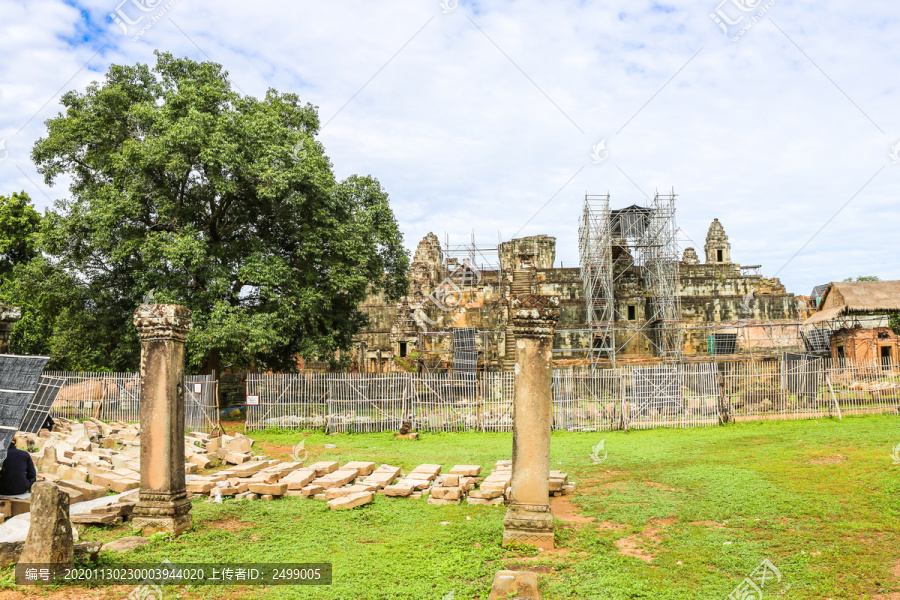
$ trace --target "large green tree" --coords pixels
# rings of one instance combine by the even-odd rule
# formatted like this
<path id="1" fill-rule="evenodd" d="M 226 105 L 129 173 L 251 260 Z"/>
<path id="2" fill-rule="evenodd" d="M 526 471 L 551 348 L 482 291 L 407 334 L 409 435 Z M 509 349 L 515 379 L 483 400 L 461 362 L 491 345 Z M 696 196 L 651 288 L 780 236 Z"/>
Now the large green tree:
<path id="1" fill-rule="evenodd" d="M 0 196 L 0 278 L 8 278 L 16 265 L 29 262 L 38 255 L 38 234 L 41 223 L 41 216 L 34 208 L 29 196 L 24 192 L 14 193 L 10 197 Z"/>
<path id="2" fill-rule="evenodd" d="M 61 97 L 66 112 L 47 121 L 48 134 L 35 144 L 32 157 L 49 186 L 62 174 L 71 177 L 70 196 L 47 214 L 42 246 L 55 267 L 77 280 L 85 291 L 97 325 L 107 328 L 132 349 L 115 352 L 118 360 L 133 363 L 136 354 L 131 312 L 151 291 L 155 302 L 183 303 L 193 311 L 195 325 L 187 341 L 191 369 L 206 370 L 253 363 L 265 368 L 284 370 L 295 368 L 297 354 L 308 358 L 329 357 L 347 346 L 366 318 L 357 308 L 368 293 L 383 292 L 393 299 L 405 293 L 408 257 L 385 191 L 373 176 L 353 176 L 338 182 L 321 144 L 315 139 L 320 124 L 314 106 L 301 104 L 296 95 L 269 90 L 263 100 L 235 93 L 222 66 L 158 53 L 156 66 L 111 66 L 104 81 Z"/>

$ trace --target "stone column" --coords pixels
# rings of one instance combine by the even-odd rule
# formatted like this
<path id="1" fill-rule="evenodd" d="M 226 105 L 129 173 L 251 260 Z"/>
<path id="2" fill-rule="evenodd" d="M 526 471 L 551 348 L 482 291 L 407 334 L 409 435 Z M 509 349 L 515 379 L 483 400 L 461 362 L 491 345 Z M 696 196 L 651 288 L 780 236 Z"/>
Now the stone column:
<path id="1" fill-rule="evenodd" d="M 184 343 L 191 326 L 191 311 L 184 307 L 175 305 L 143 305 L 134 312 L 134 321 L 141 339 L 140 448 L 140 467 L 141 483 L 138 502 L 133 513 L 133 529 L 143 529 L 146 534 L 162 530 L 178 535 L 192 527 L 191 503 L 186 494 L 184 440 Z"/>
<path id="2" fill-rule="evenodd" d="M 533 545 L 546 550 L 554 547 L 553 520 L 549 502 L 549 468 L 550 434 L 552 422 L 552 394 L 551 389 L 553 336 L 559 316 L 559 298 L 529 295 L 524 297 L 512 296 L 509 303 L 510 318 L 516 342 L 516 364 L 511 493 L 511 501 L 504 520 L 503 546 L 513 542 Z"/>
<path id="3" fill-rule="evenodd" d="M 0 306 L 0 354 L 4 354 L 8 353 L 10 336 L 15 323 L 21 318 L 20 308 L 9 306 Z"/>

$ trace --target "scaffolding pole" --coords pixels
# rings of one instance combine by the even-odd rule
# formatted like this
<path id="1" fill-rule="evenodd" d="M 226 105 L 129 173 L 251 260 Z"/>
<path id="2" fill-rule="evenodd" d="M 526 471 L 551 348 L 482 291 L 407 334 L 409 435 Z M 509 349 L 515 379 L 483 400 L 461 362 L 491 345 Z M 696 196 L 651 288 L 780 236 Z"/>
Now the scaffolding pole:
<path id="1" fill-rule="evenodd" d="M 613 279 L 612 237 L 610 215 L 609 194 L 605 195 L 586 195 L 579 230 L 580 267 L 586 305 L 586 315 L 588 327 L 590 331 L 590 346 L 588 353 L 590 358 L 591 370 L 595 370 L 604 360 L 615 366 L 616 343 L 615 338 L 615 315 Z"/>

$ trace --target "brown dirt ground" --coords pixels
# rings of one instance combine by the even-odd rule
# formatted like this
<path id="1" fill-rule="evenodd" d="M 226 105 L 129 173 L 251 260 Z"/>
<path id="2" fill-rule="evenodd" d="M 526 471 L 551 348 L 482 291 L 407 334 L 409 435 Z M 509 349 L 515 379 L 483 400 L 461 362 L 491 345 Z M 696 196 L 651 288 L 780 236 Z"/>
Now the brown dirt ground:
<path id="1" fill-rule="evenodd" d="M 231 517 L 226 519 L 211 521 L 203 521 L 202 524 L 211 529 L 219 529 L 231 532 L 235 532 L 254 527 L 256 526 L 255 524 L 241 520 L 235 517 Z"/>
<path id="2" fill-rule="evenodd" d="M 677 488 L 670 487 L 663 484 L 656 482 L 646 481 L 641 483 L 646 486 L 658 488 L 666 491 L 679 492 L 684 491 L 684 490 Z"/>
<path id="3" fill-rule="evenodd" d="M 578 513 L 578 508 L 571 502 L 567 496 L 559 496 L 557 497 L 551 497 L 550 502 L 551 509 L 554 517 L 564 522 L 579 523 L 586 523 L 593 522 L 594 517 L 584 517 Z"/>
<path id="4" fill-rule="evenodd" d="M 655 558 L 659 551 L 664 549 L 659 547 L 663 537 L 669 537 L 663 533 L 665 528 L 677 522 L 676 516 L 666 518 L 654 518 L 649 520 L 646 527 L 641 533 L 628 536 L 617 540 L 615 544 L 621 554 L 639 559 L 649 563 Z"/>
<path id="5" fill-rule="evenodd" d="M 723 524 L 713 521 L 696 521 L 694 522 L 689 522 L 689 524 L 694 525 L 703 526 L 720 529 L 725 527 Z"/>
<path id="6" fill-rule="evenodd" d="M 839 454 L 835 455 L 808 460 L 808 464 L 818 465 L 835 464 L 843 462 L 847 460 L 846 455 Z"/>

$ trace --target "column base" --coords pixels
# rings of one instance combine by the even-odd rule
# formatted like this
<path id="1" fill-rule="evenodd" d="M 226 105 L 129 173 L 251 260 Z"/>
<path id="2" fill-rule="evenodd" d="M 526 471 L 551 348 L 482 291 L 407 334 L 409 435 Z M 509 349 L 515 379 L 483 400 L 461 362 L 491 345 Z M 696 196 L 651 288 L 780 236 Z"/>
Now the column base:
<path id="1" fill-rule="evenodd" d="M 185 493 L 175 494 L 175 499 L 163 500 L 159 496 L 171 496 L 170 494 L 148 493 L 140 492 L 141 497 L 133 512 L 132 529 L 141 529 L 144 535 L 149 535 L 158 531 L 165 531 L 175 536 L 192 529 L 191 501 L 187 498 Z"/>
<path id="2" fill-rule="evenodd" d="M 502 545 L 506 546 L 513 543 L 533 545 L 544 550 L 554 549 L 554 527 L 553 516 L 549 504 L 541 505 L 520 504 L 513 502 L 509 507 L 504 519 L 504 528 Z"/>

